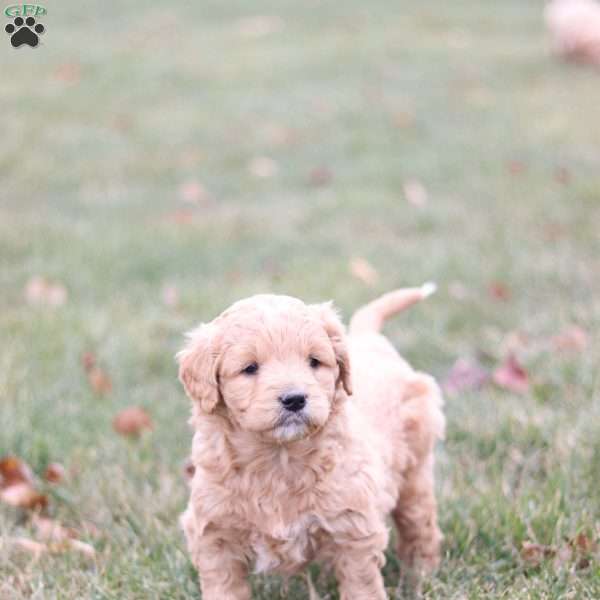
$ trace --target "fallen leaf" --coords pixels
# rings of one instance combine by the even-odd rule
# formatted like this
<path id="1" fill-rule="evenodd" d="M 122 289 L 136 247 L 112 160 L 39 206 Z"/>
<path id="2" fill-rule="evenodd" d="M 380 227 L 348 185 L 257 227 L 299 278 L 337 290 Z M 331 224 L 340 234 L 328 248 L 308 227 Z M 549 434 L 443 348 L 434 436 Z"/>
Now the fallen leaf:
<path id="1" fill-rule="evenodd" d="M 68 293 L 65 287 L 61 284 L 56 282 L 52 282 L 41 276 L 33 276 L 27 283 L 25 289 L 25 297 L 28 304 L 33 305 L 44 305 L 52 307 L 58 307 L 65 304 L 68 297 Z"/>
<path id="2" fill-rule="evenodd" d="M 488 292 L 491 297 L 497 300 L 502 301 L 506 301 L 510 300 L 511 296 L 511 291 L 507 285 L 499 281 L 494 281 L 489 284 L 488 288 Z"/>
<path id="3" fill-rule="evenodd" d="M 428 194 L 426 189 L 421 182 L 414 180 L 409 180 L 405 182 L 403 187 L 404 195 L 407 201 L 414 206 L 418 207 L 422 207 L 428 203 Z"/>
<path id="4" fill-rule="evenodd" d="M 95 366 L 88 371 L 88 379 L 90 386 L 95 393 L 99 395 L 104 395 L 112 391 L 112 381 L 106 372 L 99 367 Z"/>
<path id="5" fill-rule="evenodd" d="M 583 533 L 579 533 L 571 543 L 577 552 L 586 554 L 598 551 L 598 544 L 593 540 Z"/>
<path id="6" fill-rule="evenodd" d="M 165 284 L 162 289 L 161 294 L 162 300 L 165 305 L 171 308 L 177 308 L 179 305 L 179 290 L 175 285 L 171 284 Z"/>
<path id="7" fill-rule="evenodd" d="M 285 24 L 283 19 L 279 16 L 265 15 L 259 15 L 240 19 L 236 25 L 236 29 L 239 35 L 250 38 L 257 38 L 266 36 L 281 31 Z"/>
<path id="8" fill-rule="evenodd" d="M 36 509 L 42 509 L 46 507 L 48 503 L 47 497 L 35 490 L 33 486 L 29 483 L 24 482 L 14 484 L 0 490 L 0 501 L 15 507 L 33 510 Z"/>
<path id="9" fill-rule="evenodd" d="M 527 541 L 524 541 L 521 550 L 521 556 L 523 560 L 528 566 L 535 567 L 539 566 L 546 559 L 551 558 L 556 555 L 556 550 L 550 546 L 547 546 Z"/>
<path id="10" fill-rule="evenodd" d="M 364 283 L 370 286 L 375 285 L 378 280 L 379 276 L 374 267 L 364 258 L 360 257 L 351 259 L 349 267 L 352 275 Z"/>
<path id="11" fill-rule="evenodd" d="M 194 464 L 192 463 L 191 459 L 189 459 L 185 462 L 184 467 L 184 474 L 186 481 L 190 481 L 193 479 L 195 472 L 196 469 Z"/>
<path id="12" fill-rule="evenodd" d="M 153 430 L 153 424 L 150 416 L 143 407 L 130 407 L 123 410 L 116 415 L 113 421 L 113 426 L 116 432 L 126 436 L 131 436 L 135 437 L 140 435 L 144 430 Z"/>
<path id="13" fill-rule="evenodd" d="M 500 387 L 515 393 L 521 394 L 526 393 L 529 389 L 529 378 L 527 373 L 524 368 L 520 365 L 514 354 L 509 354 L 504 363 L 495 370 L 493 374 L 493 382 Z"/>
<path id="14" fill-rule="evenodd" d="M 24 483 L 33 484 L 33 474 L 29 466 L 22 460 L 14 456 L 6 456 L 0 460 L 0 489 L 5 488 L 20 483 Z"/>
<path id="15" fill-rule="evenodd" d="M 320 166 L 313 169 L 310 173 L 309 178 L 309 182 L 311 186 L 316 187 L 320 187 L 328 185 L 332 181 L 333 177 L 333 172 L 329 168 L 324 166 Z"/>
<path id="16" fill-rule="evenodd" d="M 44 478 L 49 482 L 54 483 L 58 483 L 62 482 L 65 478 L 66 474 L 65 468 L 59 463 L 50 463 L 47 467 L 44 473 Z"/>
<path id="17" fill-rule="evenodd" d="M 507 163 L 507 167 L 510 174 L 515 176 L 524 173 L 526 169 L 526 165 L 522 161 L 518 160 L 509 160 Z"/>
<path id="18" fill-rule="evenodd" d="M 183 201 L 192 204 L 198 204 L 208 199 L 208 194 L 205 188 L 197 181 L 189 181 L 182 184 L 179 189 L 179 195 Z"/>
<path id="19" fill-rule="evenodd" d="M 278 168 L 277 162 L 268 157 L 262 156 L 252 158 L 248 165 L 249 172 L 256 178 L 270 178 L 277 174 Z"/>
<path id="20" fill-rule="evenodd" d="M 588 342 L 588 334 L 580 326 L 571 326 L 551 339 L 551 344 L 554 350 L 572 352 L 580 352 L 586 349 Z"/>
<path id="21" fill-rule="evenodd" d="M 489 381 L 490 377 L 490 373 L 474 359 L 458 358 L 443 383 L 443 388 L 446 393 L 450 395 L 456 395 L 462 392 L 477 389 L 479 389 Z"/>
<path id="22" fill-rule="evenodd" d="M 570 184 L 571 180 L 571 175 L 569 170 L 565 167 L 557 167 L 554 172 L 554 179 L 559 183 L 566 186 Z"/>

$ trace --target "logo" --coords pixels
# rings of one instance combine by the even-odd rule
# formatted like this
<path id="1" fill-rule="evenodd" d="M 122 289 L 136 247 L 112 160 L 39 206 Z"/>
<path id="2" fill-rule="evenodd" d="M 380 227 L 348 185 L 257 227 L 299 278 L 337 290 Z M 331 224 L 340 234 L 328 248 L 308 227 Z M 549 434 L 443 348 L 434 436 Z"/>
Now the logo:
<path id="1" fill-rule="evenodd" d="M 4 12 L 7 17 L 13 18 L 13 22 L 6 25 L 5 32 L 10 36 L 10 41 L 13 47 L 17 48 L 24 45 L 34 48 L 38 46 L 39 42 L 39 36 L 45 32 L 45 28 L 43 24 L 36 21 L 35 17 L 43 16 L 47 14 L 47 10 L 42 6 L 29 4 L 13 5 L 7 7 Z"/>

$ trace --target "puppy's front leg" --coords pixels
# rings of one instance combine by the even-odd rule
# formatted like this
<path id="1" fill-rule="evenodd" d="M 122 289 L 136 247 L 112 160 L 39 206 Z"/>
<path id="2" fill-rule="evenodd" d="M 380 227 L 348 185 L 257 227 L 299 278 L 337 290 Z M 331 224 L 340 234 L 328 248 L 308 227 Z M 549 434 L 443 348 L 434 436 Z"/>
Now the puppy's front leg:
<path id="1" fill-rule="evenodd" d="M 248 566 L 244 555 L 232 532 L 217 529 L 210 525 L 203 531 L 202 535 L 198 535 L 188 512 L 182 520 L 187 539 L 192 561 L 199 574 L 203 600 L 251 600 L 251 591 L 248 582 Z"/>
<path id="2" fill-rule="evenodd" d="M 381 553 L 376 551 L 366 553 L 362 551 L 340 548 L 338 557 L 334 562 L 335 571 L 338 582 L 340 600 L 386 600 L 387 596 L 382 575 L 380 569 L 382 565 Z"/>

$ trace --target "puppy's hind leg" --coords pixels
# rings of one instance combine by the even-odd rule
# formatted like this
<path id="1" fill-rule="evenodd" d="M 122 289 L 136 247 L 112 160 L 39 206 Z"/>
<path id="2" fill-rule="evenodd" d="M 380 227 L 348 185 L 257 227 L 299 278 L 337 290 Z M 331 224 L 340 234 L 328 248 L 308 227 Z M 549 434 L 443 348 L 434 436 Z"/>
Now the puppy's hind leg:
<path id="1" fill-rule="evenodd" d="M 402 570 L 405 581 L 413 589 L 418 586 L 422 576 L 435 570 L 439 563 L 441 542 L 443 538 L 437 522 L 437 505 L 434 493 L 433 452 L 435 441 L 443 435 L 444 420 L 440 409 L 442 402 L 438 386 L 430 376 L 418 374 L 414 382 L 410 384 L 405 399 L 405 438 L 413 458 L 412 462 L 405 472 L 403 484 L 397 504 L 392 514 L 396 525 L 398 539 L 397 552 L 402 564 Z"/>

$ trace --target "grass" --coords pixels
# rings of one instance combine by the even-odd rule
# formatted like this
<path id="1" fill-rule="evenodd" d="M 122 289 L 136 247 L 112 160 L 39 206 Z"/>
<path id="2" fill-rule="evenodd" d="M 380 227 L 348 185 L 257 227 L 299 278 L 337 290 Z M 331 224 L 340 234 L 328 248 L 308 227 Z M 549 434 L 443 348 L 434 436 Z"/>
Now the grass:
<path id="1" fill-rule="evenodd" d="M 556 545 L 581 533 L 599 534 L 600 421 L 597 330 L 600 323 L 600 183 L 598 73 L 561 64 L 550 57 L 538 1 L 418 3 L 358 2 L 208 2 L 191 4 L 66 1 L 49 8 L 43 46 L 33 51 L 2 46 L 0 182 L 0 454 L 19 454 L 39 473 L 49 461 L 61 461 L 71 472 L 67 484 L 51 489 L 51 514 L 77 529 L 90 520 L 102 530 L 93 564 L 65 553 L 35 561 L 0 548 L 0 599 L 179 599 L 200 597 L 176 522 L 188 492 L 180 470 L 189 448 L 188 404 L 176 380 L 174 360 L 184 329 L 210 318 L 235 299 L 260 291 L 286 292 L 312 301 L 334 298 L 345 314 L 378 293 L 398 286 L 436 280 L 442 289 L 436 297 L 390 324 L 388 335 L 415 365 L 442 378 L 458 357 L 482 354 L 493 365 L 505 356 L 510 332 L 522 331 L 534 342 L 520 352 L 534 383 L 531 392 L 521 396 L 491 387 L 447 399 L 448 438 L 439 449 L 438 480 L 441 524 L 446 536 L 442 569 L 424 588 L 425 598 L 466 599 L 600 598 L 600 564 L 527 567 L 519 554 L 523 540 Z M 112 432 L 112 415 L 132 403 L 145 406 L 154 417 L 155 431 L 136 442 Z M 70 295 L 65 305 L 54 309 L 24 303 L 23 288 L 34 274 L 62 282 Z M 555 353 L 539 343 L 575 323 L 591 334 L 584 353 Z M 91 391 L 79 362 L 82 352 L 92 350 L 113 380 L 113 392 L 100 398 Z M 284 28 L 260 38 L 245 34 L 239 20 L 254 15 L 280 15 Z M 17 511 L 0 506 L 0 538 L 33 535 Z M 380 273 L 372 288 L 348 274 L 349 259 L 364 256 Z M 419 209 L 404 200 L 403 182 L 420 180 L 428 190 L 428 203 Z M 198 180 L 211 196 L 192 206 L 181 201 L 180 185 Z M 255 580 L 256 599 L 273 600 L 284 597 L 276 577 Z M 279 168 L 273 177 L 255 178 L 247 168 L 255 156 L 269 156 Z M 160 297 L 164 285 L 177 286 L 179 307 L 165 306 Z M 510 288 L 510 300 L 492 299 L 487 288 L 499 280 Z M 311 171 L 322 168 L 332 171 L 328 185 L 310 185 Z M 293 580 L 288 599 L 307 598 L 304 582 Z M 394 586 L 397 566 L 391 554 L 386 569 L 387 584 Z M 322 596 L 337 597 L 329 582 L 319 583 Z"/>

